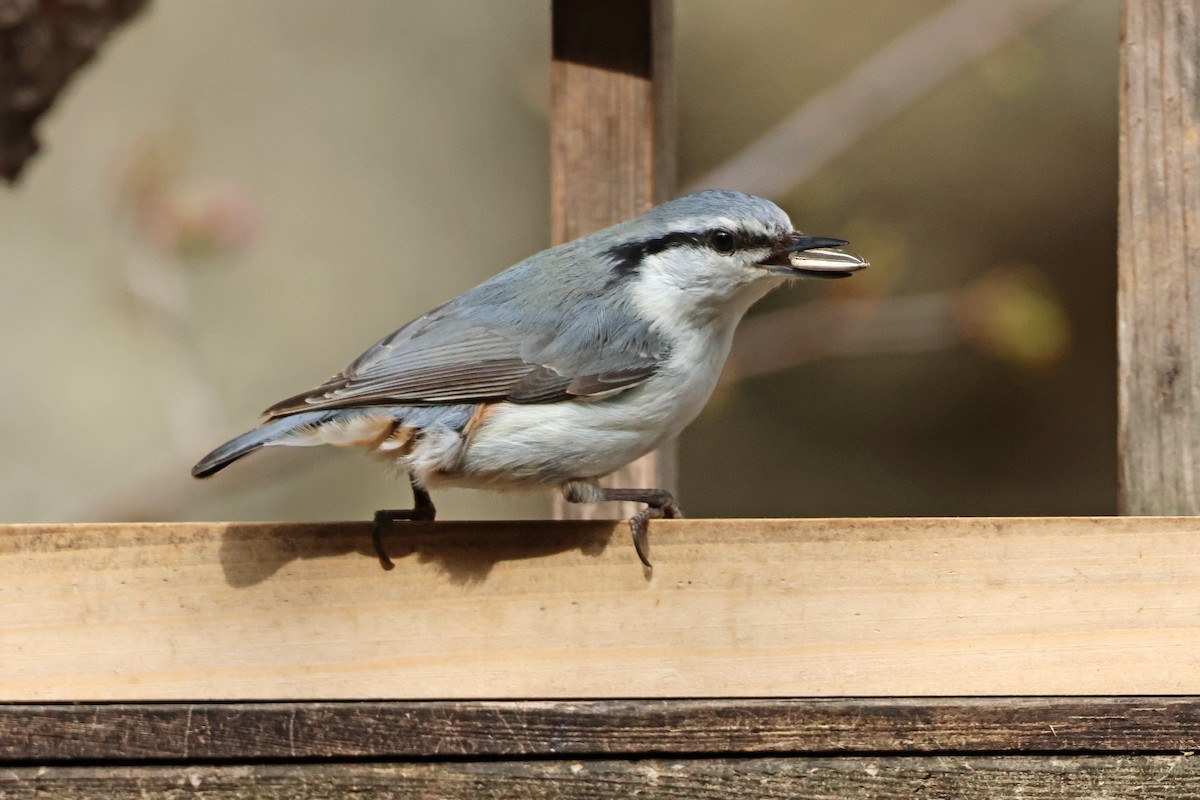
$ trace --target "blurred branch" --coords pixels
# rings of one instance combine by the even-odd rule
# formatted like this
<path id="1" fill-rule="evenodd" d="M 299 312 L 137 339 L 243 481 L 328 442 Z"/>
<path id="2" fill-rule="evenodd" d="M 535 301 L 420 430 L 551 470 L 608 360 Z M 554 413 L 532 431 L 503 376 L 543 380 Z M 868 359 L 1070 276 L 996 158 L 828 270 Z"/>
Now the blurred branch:
<path id="1" fill-rule="evenodd" d="M 0 176 L 10 182 L 15 181 L 27 160 L 37 151 L 39 146 L 33 127 L 75 73 L 93 58 L 109 35 L 144 8 L 146 0 L 0 0 Z"/>
<path id="2" fill-rule="evenodd" d="M 125 287 L 135 318 L 146 344 L 157 350 L 157 360 L 174 374 L 168 375 L 163 369 L 161 386 L 163 405 L 169 420 L 175 452 L 198 452 L 199 448 L 211 445 L 213 432 L 225 429 L 227 425 L 216 388 L 198 353 L 198 345 L 192 333 L 193 328 L 185 264 L 180 260 L 161 257 L 142 248 L 125 262 Z"/>
<path id="3" fill-rule="evenodd" d="M 956 289 L 894 297 L 866 298 L 825 297 L 795 307 L 753 316 L 741 324 L 720 382 L 727 386 L 742 380 L 789 369 L 821 358 L 873 354 L 936 352 L 967 344 L 1007 362 L 1022 367 L 1042 367 L 1064 356 L 1070 340 L 1069 324 L 1061 303 L 1042 274 L 1028 265 L 1013 264 L 995 268 L 977 280 Z"/>
<path id="4" fill-rule="evenodd" d="M 955 323 L 954 295 L 948 291 L 874 299 L 852 298 L 825 298 L 806 302 L 801 306 L 758 315 L 742 321 L 721 379 L 723 385 L 780 371 L 827 357 L 870 354 L 938 351 L 948 349 L 962 341 Z"/>
<path id="5" fill-rule="evenodd" d="M 707 188 L 732 188 L 768 197 L 781 197 L 807 179 L 834 157 L 970 63 L 990 52 L 1069 0 L 957 0 L 888 44 L 844 79 L 816 96 L 727 162 L 690 184 L 687 192 Z"/>
<path id="6" fill-rule="evenodd" d="M 133 242 L 120 275 L 123 306 L 135 324 L 158 369 L 163 408 L 170 425 L 172 447 L 159 463 L 137 474 L 124 473 L 99 495 L 84 502 L 77 516 L 84 519 L 153 519 L 173 515 L 195 495 L 189 467 L 205 449 L 216 443 L 229 431 L 214 382 L 199 353 L 189 293 L 189 272 L 229 260 L 249 247 L 257 237 L 262 220 L 256 203 L 247 190 L 237 183 L 218 179 L 183 180 L 189 138 L 176 132 L 148 137 L 140 143 L 119 178 L 118 209 L 128 221 Z M 275 470 L 276 460 L 255 460 Z"/>

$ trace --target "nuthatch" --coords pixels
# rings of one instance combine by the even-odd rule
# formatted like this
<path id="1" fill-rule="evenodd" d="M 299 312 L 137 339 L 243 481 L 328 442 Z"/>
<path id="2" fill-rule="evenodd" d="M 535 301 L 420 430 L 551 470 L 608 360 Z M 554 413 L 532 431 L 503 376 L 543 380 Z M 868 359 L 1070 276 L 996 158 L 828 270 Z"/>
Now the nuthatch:
<path id="1" fill-rule="evenodd" d="M 665 203 L 635 218 L 533 255 L 388 335 L 319 387 L 271 405 L 261 426 L 217 448 L 194 467 L 191 474 L 204 478 L 263 446 L 362 446 L 397 464 L 410 478 L 415 501 L 413 509 L 376 511 L 374 544 L 384 568 L 391 568 L 380 538 L 394 520 L 434 520 L 435 510 L 428 489 L 440 486 L 510 489 L 557 486 L 569 502 L 634 501 L 647 506 L 629 521 L 638 555 L 648 567 L 644 533 L 649 519 L 682 515 L 671 493 L 660 489 L 603 488 L 597 480 L 675 437 L 699 414 L 715 387 L 739 321 L 752 304 L 791 278 L 844 278 L 868 265 L 862 258 L 838 250 L 846 241 L 800 234 L 780 207 L 762 198 L 731 191 L 703 191 Z"/>

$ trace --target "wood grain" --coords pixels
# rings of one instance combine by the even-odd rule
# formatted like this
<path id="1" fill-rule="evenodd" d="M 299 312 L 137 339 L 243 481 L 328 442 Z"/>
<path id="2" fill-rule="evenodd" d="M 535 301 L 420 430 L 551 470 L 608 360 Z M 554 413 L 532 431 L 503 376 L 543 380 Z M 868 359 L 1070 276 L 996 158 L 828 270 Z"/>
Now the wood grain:
<path id="1" fill-rule="evenodd" d="M 18 768 L 0 771 L 0 798 L 183 798 L 325 798 L 363 795 L 392 798 L 622 798 L 703 800 L 707 798 L 837 798 L 841 800 L 910 800 L 914 798 L 1022 798 L 1026 800 L 1073 798 L 1192 798 L 1200 794 L 1200 759 L 1182 755 L 1087 757 L 934 757 L 704 759 L 624 761 L 468 762 L 400 764 L 196 766 L 97 768 L 80 767 Z"/>
<path id="2" fill-rule="evenodd" d="M 420 701 L 311 703 L 81 704 L 0 705 L 0 763 L 117 762 L 121 763 L 347 759 L 577 758 L 744 754 L 1031 754 L 1174 753 L 1200 750 L 1200 699 L 1195 697 L 924 698 L 547 701 Z"/>
<path id="3" fill-rule="evenodd" d="M 551 226 L 553 243 L 559 244 L 632 217 L 668 198 L 674 190 L 675 148 L 672 65 L 672 0 L 554 0 L 552 7 L 551 120 Z M 674 448 L 672 444 L 616 472 L 605 484 L 632 488 L 674 488 Z M 627 518 L 641 509 L 633 504 L 568 504 L 556 498 L 555 516 L 570 519 Z"/>
<path id="4" fill-rule="evenodd" d="M 1190 304 L 1200 293 L 1200 99 L 1200 3 L 1195 0 L 1126 0 L 1122 10 L 1119 217 L 1119 432 L 1120 508 L 1130 514 L 1200 514 L 1200 335 L 1200 312 Z"/>
<path id="5" fill-rule="evenodd" d="M 385 574 L 370 557 L 368 524 L 296 525 L 203 523 L 0 527 L 0 701 L 572 698 L 1038 694 L 1200 694 L 1200 521 L 1192 518 L 1002 519 L 659 520 L 650 527 L 654 572 L 646 574 L 635 559 L 625 525 L 604 522 L 442 523 L 407 525 L 388 541 L 398 568 Z"/>

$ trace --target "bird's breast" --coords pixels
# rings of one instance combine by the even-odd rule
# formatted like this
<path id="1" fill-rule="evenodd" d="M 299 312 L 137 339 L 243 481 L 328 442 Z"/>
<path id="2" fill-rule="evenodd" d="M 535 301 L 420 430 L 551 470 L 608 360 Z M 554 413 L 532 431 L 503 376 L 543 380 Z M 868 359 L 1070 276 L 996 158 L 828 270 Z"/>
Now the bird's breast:
<path id="1" fill-rule="evenodd" d="M 728 351 L 732 332 L 714 331 L 719 335 L 681 337 L 672 343 L 671 354 L 651 377 L 634 387 L 608 397 L 543 404 L 494 403 L 473 427 L 454 475 L 444 476 L 447 482 L 471 485 L 502 484 L 557 484 L 569 479 L 596 477 L 610 473 L 674 437 L 699 414 L 715 386 Z"/>

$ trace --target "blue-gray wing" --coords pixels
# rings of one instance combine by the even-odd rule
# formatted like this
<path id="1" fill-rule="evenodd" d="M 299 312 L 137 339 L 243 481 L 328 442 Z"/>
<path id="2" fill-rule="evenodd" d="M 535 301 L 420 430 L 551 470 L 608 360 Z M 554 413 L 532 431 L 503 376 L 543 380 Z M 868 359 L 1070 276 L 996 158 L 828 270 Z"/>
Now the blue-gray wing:
<path id="1" fill-rule="evenodd" d="M 669 349 L 647 325 L 628 314 L 585 301 L 577 303 L 569 315 L 558 309 L 539 309 L 516 316 L 503 305 L 465 308 L 452 302 L 412 322 L 375 344 L 337 375 L 315 389 L 277 403 L 265 412 L 271 418 L 304 410 L 379 405 L 434 405 L 502 401 L 518 403 L 551 403 L 606 394 L 633 387 L 655 373 Z"/>

